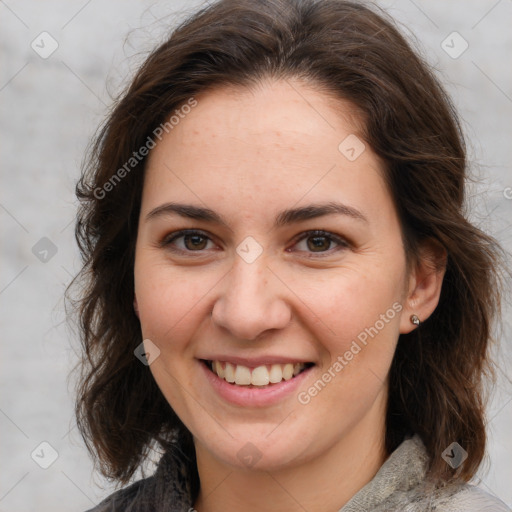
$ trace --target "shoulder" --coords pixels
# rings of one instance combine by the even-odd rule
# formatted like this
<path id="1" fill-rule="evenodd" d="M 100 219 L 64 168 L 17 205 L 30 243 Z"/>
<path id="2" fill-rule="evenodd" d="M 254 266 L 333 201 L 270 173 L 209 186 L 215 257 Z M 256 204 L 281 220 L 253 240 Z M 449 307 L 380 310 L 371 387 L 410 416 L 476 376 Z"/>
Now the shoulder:
<path id="1" fill-rule="evenodd" d="M 453 484 L 442 488 L 438 488 L 434 490 L 426 491 L 424 486 L 419 486 L 411 491 L 398 502 L 404 505 L 403 509 L 409 512 L 422 512 L 426 511 L 439 512 L 512 512 L 511 508 L 499 499 L 480 488 L 470 484 Z M 402 510 L 399 506 L 398 510 Z"/>
<path id="2" fill-rule="evenodd" d="M 511 512 L 511 508 L 507 506 L 504 502 L 481 488 L 470 484 L 464 484 L 455 493 L 447 493 L 443 503 L 447 510 L 456 512 L 460 510 L 466 512 Z M 444 511 L 444 508 L 439 509 Z"/>
<path id="3" fill-rule="evenodd" d="M 184 512 L 190 510 L 192 500 L 191 496 L 190 479 L 188 473 L 188 467 L 185 461 L 185 457 L 178 449 L 169 449 L 160 459 L 155 473 L 150 477 L 141 479 L 124 488 L 113 493 L 95 507 L 86 512 Z"/>
<path id="4" fill-rule="evenodd" d="M 85 512 L 136 512 L 144 510 L 152 510 L 149 508 L 141 508 L 150 504 L 143 504 L 140 499 L 143 495 L 146 488 L 152 484 L 153 477 L 149 477 L 135 482 L 127 487 L 119 490 L 111 494 L 96 506 Z"/>

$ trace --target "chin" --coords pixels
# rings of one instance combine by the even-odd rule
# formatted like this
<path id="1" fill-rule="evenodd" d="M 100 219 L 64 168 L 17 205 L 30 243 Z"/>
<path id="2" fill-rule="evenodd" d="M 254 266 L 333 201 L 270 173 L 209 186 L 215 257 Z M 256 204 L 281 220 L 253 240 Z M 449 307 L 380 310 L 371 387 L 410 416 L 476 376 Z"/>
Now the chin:
<path id="1" fill-rule="evenodd" d="M 307 436 L 298 432 L 290 436 L 289 427 L 283 426 L 282 432 L 271 431 L 276 428 L 275 423 L 270 429 L 267 423 L 263 429 L 260 425 L 239 425 L 235 428 L 225 427 L 233 437 L 223 431 L 221 435 L 223 439 L 215 439 L 210 435 L 199 436 L 199 439 L 207 439 L 199 441 L 203 449 L 210 453 L 213 457 L 225 464 L 240 470 L 263 471 L 278 471 L 289 468 L 313 458 L 315 454 L 310 451 L 315 447 L 308 443 Z M 197 448 L 198 436 L 194 436 L 196 440 L 196 450 Z"/>

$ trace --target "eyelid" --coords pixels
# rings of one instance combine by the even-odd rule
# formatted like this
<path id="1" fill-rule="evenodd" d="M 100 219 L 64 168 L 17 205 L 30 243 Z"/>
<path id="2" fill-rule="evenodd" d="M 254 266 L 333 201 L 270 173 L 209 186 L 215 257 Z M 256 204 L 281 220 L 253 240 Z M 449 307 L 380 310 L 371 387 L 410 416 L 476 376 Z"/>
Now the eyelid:
<path id="1" fill-rule="evenodd" d="M 330 255 L 334 252 L 352 247 L 352 244 L 344 237 L 330 231 L 315 229 L 317 230 L 309 230 L 302 232 L 295 237 L 292 242 L 292 247 L 303 240 L 313 236 L 324 237 L 338 245 L 338 247 L 325 251 L 313 252 L 306 252 L 310 258 L 320 258 Z M 172 246 L 173 241 L 187 235 L 199 235 L 218 245 L 215 240 L 215 237 L 206 231 L 199 229 L 191 229 L 190 228 L 176 231 L 164 236 L 158 244 L 159 248 L 166 248 L 176 253 L 184 254 L 193 256 L 202 256 L 206 250 L 200 250 L 196 251 L 180 249 Z M 285 250 L 288 252 L 293 252 L 288 249 Z"/>
<path id="2" fill-rule="evenodd" d="M 326 250 L 328 251 L 312 252 L 307 252 L 308 255 L 316 255 L 313 257 L 321 257 L 330 255 L 338 250 L 342 249 L 346 249 L 352 247 L 352 245 L 346 238 L 329 231 L 316 229 L 312 229 L 301 233 L 293 240 L 293 245 L 295 245 L 303 240 L 313 236 L 324 237 L 338 244 L 337 248 Z"/>
<path id="3" fill-rule="evenodd" d="M 187 235 L 200 235 L 218 245 L 215 241 L 213 235 L 205 231 L 198 229 L 184 229 L 173 232 L 166 235 L 158 242 L 158 246 L 162 248 L 171 248 L 171 243 L 175 240 Z M 190 254 L 196 252 L 199 254 L 204 251 L 186 251 L 176 248 L 172 248 L 171 250 L 178 252 Z"/>

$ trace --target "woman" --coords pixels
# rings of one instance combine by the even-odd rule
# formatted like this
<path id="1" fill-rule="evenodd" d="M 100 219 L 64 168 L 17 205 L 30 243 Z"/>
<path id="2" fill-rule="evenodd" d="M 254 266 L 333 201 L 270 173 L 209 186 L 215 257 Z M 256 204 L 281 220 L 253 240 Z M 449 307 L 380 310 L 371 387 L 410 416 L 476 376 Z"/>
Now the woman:
<path id="1" fill-rule="evenodd" d="M 337 0 L 220 0 L 188 19 L 146 60 L 100 132 L 77 191 L 82 203 L 76 234 L 83 255 L 86 289 L 79 309 L 85 358 L 77 405 L 78 424 L 104 475 L 125 484 L 152 452 L 162 455 L 156 473 L 108 497 L 95 511 L 279 510 L 338 511 L 503 511 L 509 509 L 496 498 L 467 483 L 475 474 L 485 453 L 483 377 L 491 368 L 488 353 L 492 323 L 499 306 L 498 279 L 499 249 L 494 241 L 469 223 L 463 215 L 466 166 L 463 138 L 453 107 L 434 76 L 385 16 L 359 4 Z"/>

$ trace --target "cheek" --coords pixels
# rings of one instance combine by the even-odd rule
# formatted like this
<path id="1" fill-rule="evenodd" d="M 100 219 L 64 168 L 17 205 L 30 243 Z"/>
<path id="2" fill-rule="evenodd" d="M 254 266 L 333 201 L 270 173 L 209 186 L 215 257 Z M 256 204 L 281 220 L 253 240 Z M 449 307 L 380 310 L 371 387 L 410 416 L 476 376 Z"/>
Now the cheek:
<path id="1" fill-rule="evenodd" d="M 328 423 L 335 414 L 339 425 L 356 421 L 370 406 L 385 387 L 386 379 L 394 354 L 399 334 L 401 304 L 400 299 L 400 279 L 391 272 L 387 275 L 379 272 L 365 274 L 354 271 L 330 280 L 329 284 L 310 288 L 306 303 L 311 306 L 311 310 L 319 313 L 314 334 L 320 344 L 323 355 L 319 379 L 328 384 L 324 387 L 320 384 L 303 390 L 307 398 L 316 396 L 318 389 L 322 389 L 322 398 L 316 402 L 316 414 Z M 339 412 L 333 414 L 333 403 Z"/>
<path id="2" fill-rule="evenodd" d="M 162 348 L 175 350 L 186 344 L 188 338 L 197 324 L 196 319 L 205 305 L 201 301 L 207 290 L 213 287 L 214 283 L 209 283 L 206 275 L 185 271 L 160 262 L 155 264 L 141 256 L 135 267 L 135 282 L 140 321 L 142 328 L 143 336 L 150 339 Z M 173 344 L 168 345 L 171 339 Z"/>
<path id="3" fill-rule="evenodd" d="M 353 339 L 376 323 L 381 327 L 381 315 L 385 316 L 386 327 L 391 324 L 398 324 L 397 304 L 401 303 L 402 275 L 393 269 L 388 269 L 388 272 L 381 272 L 376 268 L 372 270 L 353 268 L 331 274 L 328 278 L 313 282 L 308 287 L 303 289 L 304 302 L 310 306 L 310 313 L 317 314 L 318 322 L 332 338 L 334 345 L 340 344 L 340 350 Z"/>

